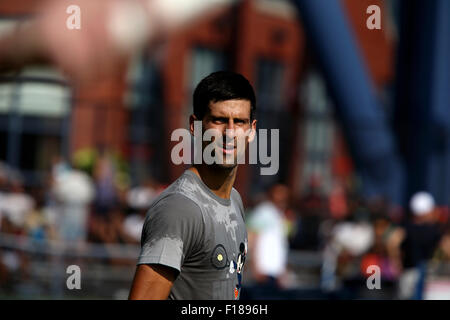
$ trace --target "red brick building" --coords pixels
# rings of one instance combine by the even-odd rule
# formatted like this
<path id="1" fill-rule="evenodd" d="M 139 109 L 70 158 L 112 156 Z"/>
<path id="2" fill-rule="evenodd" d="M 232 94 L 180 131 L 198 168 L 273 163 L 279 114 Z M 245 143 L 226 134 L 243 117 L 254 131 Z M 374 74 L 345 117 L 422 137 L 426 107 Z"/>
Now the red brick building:
<path id="1" fill-rule="evenodd" d="M 69 156 L 78 150 L 102 145 L 121 153 L 128 159 L 137 177 L 144 171 L 167 183 L 172 181 L 185 169 L 170 162 L 170 133 L 176 128 L 187 127 L 193 89 L 200 79 L 215 70 L 228 69 L 242 73 L 252 82 L 257 92 L 260 127 L 280 128 L 280 171 L 278 177 L 259 177 L 248 164 L 240 168 L 236 186 L 246 202 L 251 194 L 261 191 L 258 187 L 279 180 L 288 183 L 297 196 L 310 175 L 325 170 L 323 174 L 332 177 L 344 177 L 351 173 L 351 162 L 345 150 L 345 143 L 340 137 L 327 110 L 330 102 L 319 73 L 313 66 L 314 55 L 309 49 L 297 13 L 287 1 L 247 0 L 238 5 L 212 12 L 172 37 L 160 52 L 145 53 L 119 77 L 86 87 L 65 91 L 67 106 L 51 118 L 56 122 L 53 143 L 47 141 L 52 133 L 42 134 L 39 129 L 27 134 L 38 138 L 24 138 L 20 128 L 11 133 L 12 124 L 11 108 L 0 108 L 0 123 L 5 125 L 0 133 L 0 142 L 5 145 L 0 150 L 0 159 L 14 164 L 28 172 L 44 170 L 49 156 L 22 162 L 22 158 L 33 157 L 21 144 L 41 144 L 43 148 L 54 145 L 50 152 L 60 152 Z M 385 0 L 342 0 L 371 75 L 379 88 L 391 82 L 392 74 L 394 40 L 389 35 L 388 19 L 383 15 L 383 30 L 367 30 L 366 25 L 366 8 L 373 4 L 380 5 L 384 13 Z M 13 2 L 0 2 L 0 24 L 34 13 L 41 0 L 17 0 Z M 314 128 L 320 128 L 324 144 L 317 161 L 308 155 L 314 153 Z M 315 111 L 314 103 L 309 107 L 304 105 L 317 100 L 324 101 L 327 116 L 323 117 Z M 48 74 L 28 77 L 35 84 L 45 80 Z M 50 84 L 58 86 L 62 78 L 51 78 Z M 310 96 L 310 90 L 300 90 L 305 86 L 323 97 Z M 50 117 L 47 113 L 35 115 L 31 110 L 29 117 Z M 298 98 L 306 92 L 306 99 Z M 310 77 L 312 70 L 315 76 Z"/>

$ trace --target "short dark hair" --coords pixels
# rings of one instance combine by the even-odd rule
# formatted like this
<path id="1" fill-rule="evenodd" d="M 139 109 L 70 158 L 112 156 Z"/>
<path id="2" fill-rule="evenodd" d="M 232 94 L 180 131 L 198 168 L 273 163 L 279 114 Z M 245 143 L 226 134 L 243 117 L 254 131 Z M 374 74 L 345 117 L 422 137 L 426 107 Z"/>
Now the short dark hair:
<path id="1" fill-rule="evenodd" d="M 219 71 L 211 74 L 203 79 L 197 86 L 193 95 L 193 113 L 199 120 L 203 119 L 209 107 L 209 102 L 217 102 L 236 99 L 241 100 L 246 100 L 250 101 L 250 120 L 253 120 L 255 116 L 256 106 L 256 97 L 252 86 L 246 78 L 240 74 L 228 71 Z"/>

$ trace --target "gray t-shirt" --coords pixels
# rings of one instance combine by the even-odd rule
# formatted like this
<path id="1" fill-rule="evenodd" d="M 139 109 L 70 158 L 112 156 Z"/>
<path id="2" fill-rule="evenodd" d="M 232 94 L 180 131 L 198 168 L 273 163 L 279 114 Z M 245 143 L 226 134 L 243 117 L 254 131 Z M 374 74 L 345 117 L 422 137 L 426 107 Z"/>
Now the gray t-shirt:
<path id="1" fill-rule="evenodd" d="M 138 264 L 161 264 L 175 269 L 179 272 L 170 292 L 169 299 L 189 299 L 193 300 L 208 299 L 221 299 L 226 300 L 239 298 L 244 263 L 247 251 L 247 232 L 245 227 L 243 203 L 239 194 L 233 187 L 230 199 L 220 198 L 211 191 L 196 174 L 187 169 L 182 175 L 156 198 L 147 214 L 143 228 L 141 240 L 141 251 Z"/>

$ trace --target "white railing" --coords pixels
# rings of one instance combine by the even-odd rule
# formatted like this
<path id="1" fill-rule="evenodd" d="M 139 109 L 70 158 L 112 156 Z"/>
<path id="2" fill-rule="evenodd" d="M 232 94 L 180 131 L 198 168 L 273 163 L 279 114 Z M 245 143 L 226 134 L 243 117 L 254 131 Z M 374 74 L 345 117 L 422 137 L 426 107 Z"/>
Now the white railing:
<path id="1" fill-rule="evenodd" d="M 58 240 L 37 240 L 26 236 L 22 236 L 0 233 L 0 248 L 5 248 L 36 254 L 43 254 L 51 256 L 81 257 L 82 258 L 96 258 L 100 259 L 105 258 L 112 258 L 136 260 L 140 250 L 139 245 L 108 243 L 103 244 L 89 243 L 78 243 L 66 242 Z"/>

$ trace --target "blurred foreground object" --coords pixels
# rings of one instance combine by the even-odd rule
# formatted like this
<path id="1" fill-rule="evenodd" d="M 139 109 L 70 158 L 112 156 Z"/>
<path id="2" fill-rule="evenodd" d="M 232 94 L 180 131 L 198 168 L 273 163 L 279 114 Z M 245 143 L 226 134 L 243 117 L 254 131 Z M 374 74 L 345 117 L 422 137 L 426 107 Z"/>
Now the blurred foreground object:
<path id="1" fill-rule="evenodd" d="M 15 71 L 26 65 L 37 63 L 48 63 L 55 64 L 72 78 L 78 81 L 92 81 L 100 77 L 114 74 L 127 60 L 134 53 L 145 45 L 150 47 L 174 31 L 180 28 L 208 10 L 222 4 L 234 2 L 230 0 L 192 0 L 188 1 L 178 0 L 104 0 L 91 1 L 87 0 L 80 0 L 75 3 L 66 0 L 62 1 L 50 0 L 39 9 L 36 17 L 18 24 L 15 29 L 0 39 L 0 71 Z M 75 27 L 70 25 L 71 15 L 78 15 L 79 24 Z M 71 12 L 71 8 L 78 8 L 80 9 Z"/>
<path id="2" fill-rule="evenodd" d="M 354 260 L 361 257 L 370 249 L 374 242 L 374 227 L 365 221 L 344 221 L 336 224 L 331 231 L 331 236 L 323 251 L 323 259 L 321 279 L 321 287 L 326 292 L 336 292 L 341 289 L 343 278 L 354 276 L 355 273 L 359 275 L 359 270 L 353 267 L 353 271 L 350 261 Z"/>
<path id="3" fill-rule="evenodd" d="M 425 215 L 433 211 L 435 206 L 433 197 L 428 193 L 426 192 L 419 192 L 415 194 L 414 194 L 410 202 L 410 208 L 414 215 L 419 216 Z"/>

